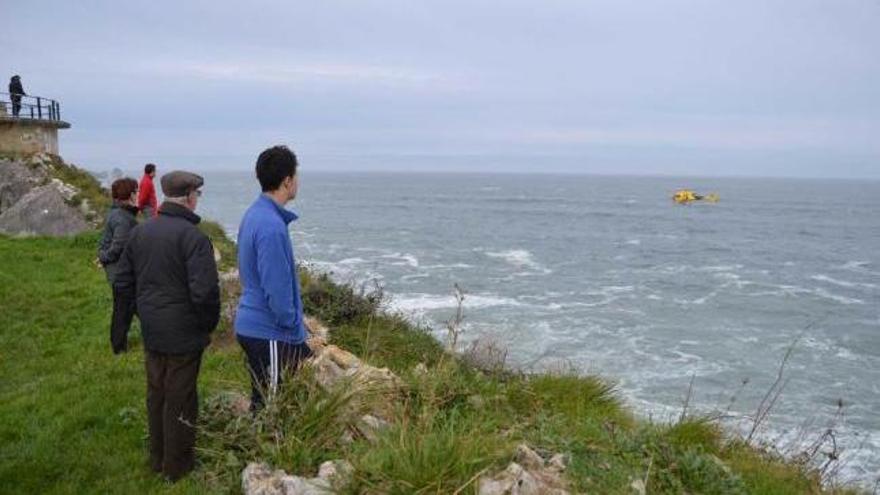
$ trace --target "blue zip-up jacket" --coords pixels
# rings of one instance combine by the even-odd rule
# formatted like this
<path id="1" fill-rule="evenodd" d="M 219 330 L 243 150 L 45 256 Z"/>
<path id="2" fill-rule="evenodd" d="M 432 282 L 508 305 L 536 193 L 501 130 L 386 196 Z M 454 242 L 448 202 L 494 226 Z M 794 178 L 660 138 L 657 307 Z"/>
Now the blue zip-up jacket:
<path id="1" fill-rule="evenodd" d="M 238 233 L 238 260 L 240 280 L 242 291 L 234 324 L 237 335 L 267 340 L 275 340 L 297 344 L 304 342 L 306 337 L 298 278 L 296 273 L 293 249 L 287 225 L 298 218 L 296 214 L 283 208 L 268 196 L 262 195 L 250 206 L 243 216 Z"/>

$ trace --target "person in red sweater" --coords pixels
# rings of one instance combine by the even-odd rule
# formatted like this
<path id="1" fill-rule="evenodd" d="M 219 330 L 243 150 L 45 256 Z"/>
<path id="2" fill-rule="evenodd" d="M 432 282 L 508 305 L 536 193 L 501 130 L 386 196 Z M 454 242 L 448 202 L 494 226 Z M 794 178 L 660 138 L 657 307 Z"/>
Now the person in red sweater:
<path id="1" fill-rule="evenodd" d="M 144 217 L 148 219 L 157 216 L 158 212 L 158 204 L 156 192 L 153 181 L 156 175 L 156 166 L 151 163 L 144 166 L 144 174 L 140 182 L 138 196 L 138 208 L 143 212 Z"/>

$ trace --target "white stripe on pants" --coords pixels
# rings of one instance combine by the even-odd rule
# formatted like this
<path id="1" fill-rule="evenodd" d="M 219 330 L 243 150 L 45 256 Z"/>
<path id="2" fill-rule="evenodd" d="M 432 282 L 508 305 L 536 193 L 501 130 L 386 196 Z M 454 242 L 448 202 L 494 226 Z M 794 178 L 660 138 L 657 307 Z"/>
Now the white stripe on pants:
<path id="1" fill-rule="evenodd" d="M 270 340 L 269 344 L 270 358 L 270 391 L 272 396 L 276 395 L 279 379 L 279 361 L 277 341 L 275 340 Z"/>

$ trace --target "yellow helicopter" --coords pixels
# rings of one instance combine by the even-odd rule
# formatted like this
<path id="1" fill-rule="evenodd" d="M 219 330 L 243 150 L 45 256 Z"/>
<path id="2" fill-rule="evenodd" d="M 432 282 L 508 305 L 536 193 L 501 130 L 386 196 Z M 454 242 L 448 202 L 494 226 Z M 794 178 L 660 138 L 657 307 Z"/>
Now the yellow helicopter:
<path id="1" fill-rule="evenodd" d="M 683 189 L 675 192 L 672 197 L 673 201 L 678 204 L 688 204 L 693 202 L 702 201 L 713 203 L 718 202 L 720 198 L 716 193 L 712 193 L 705 195 L 700 195 L 689 189 Z"/>

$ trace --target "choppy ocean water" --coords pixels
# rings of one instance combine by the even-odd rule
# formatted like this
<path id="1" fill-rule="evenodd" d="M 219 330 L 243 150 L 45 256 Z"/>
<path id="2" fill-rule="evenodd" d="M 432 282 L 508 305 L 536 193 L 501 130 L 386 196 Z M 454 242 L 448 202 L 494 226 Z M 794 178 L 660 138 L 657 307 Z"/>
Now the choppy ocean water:
<path id="1" fill-rule="evenodd" d="M 509 347 L 510 364 L 536 369 L 566 364 L 616 380 L 624 397 L 638 410 L 659 420 L 677 418 L 693 376 L 691 407 L 701 412 L 730 411 L 732 427 L 744 424 L 774 380 L 782 356 L 793 343 L 785 391 L 772 412 L 763 438 L 783 446 L 810 441 L 832 424 L 844 449 L 844 478 L 869 482 L 880 474 L 880 182 L 819 180 L 599 177 L 587 176 L 408 174 L 319 174 L 302 171 L 300 196 L 291 207 L 301 215 L 292 232 L 297 257 L 344 280 L 366 285 L 377 279 L 392 297 L 391 307 L 436 328 L 438 337 L 456 305 L 452 292 L 455 282 L 466 291 L 464 342 L 487 335 Z M 219 221 L 234 235 L 241 214 L 259 192 L 250 172 L 205 172 L 207 184 L 199 213 Z M 719 204 L 673 205 L 668 197 L 681 186 L 721 194 Z"/>

